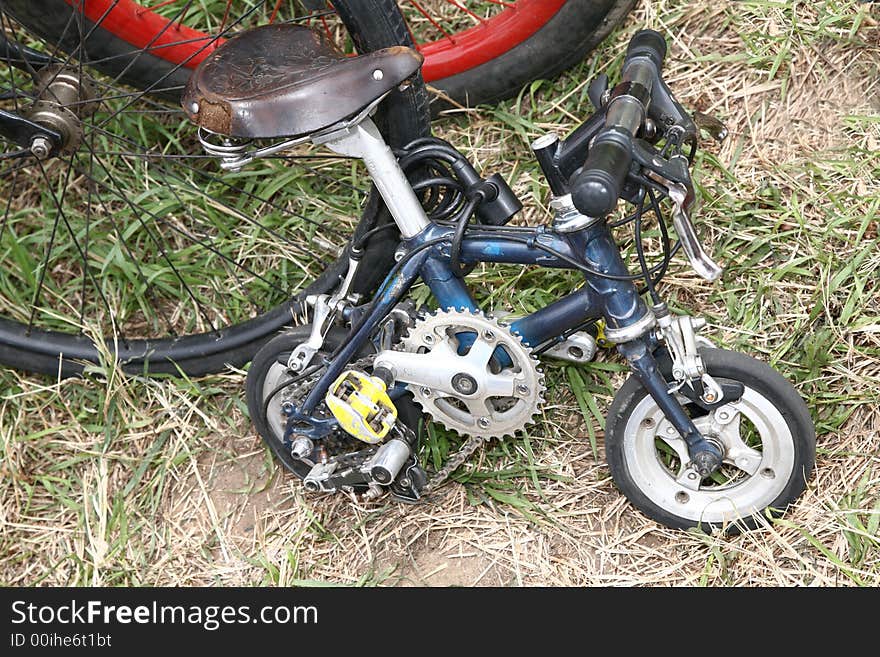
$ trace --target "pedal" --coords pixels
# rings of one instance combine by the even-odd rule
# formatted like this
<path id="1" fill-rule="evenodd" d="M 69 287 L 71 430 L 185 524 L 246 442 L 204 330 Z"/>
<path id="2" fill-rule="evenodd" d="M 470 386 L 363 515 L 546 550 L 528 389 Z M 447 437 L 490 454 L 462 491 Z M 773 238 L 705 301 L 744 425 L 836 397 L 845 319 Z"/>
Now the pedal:
<path id="1" fill-rule="evenodd" d="M 598 346 L 602 348 L 611 348 L 615 346 L 615 343 L 608 339 L 605 333 L 605 321 L 601 319 L 595 323 L 596 333 L 596 341 Z"/>
<path id="2" fill-rule="evenodd" d="M 329 409 L 344 430 L 354 437 L 368 444 L 376 444 L 382 441 L 395 425 L 397 418 L 397 410 L 387 393 L 387 387 L 383 380 L 356 370 L 347 370 L 341 374 L 329 388 L 325 401 Z"/>

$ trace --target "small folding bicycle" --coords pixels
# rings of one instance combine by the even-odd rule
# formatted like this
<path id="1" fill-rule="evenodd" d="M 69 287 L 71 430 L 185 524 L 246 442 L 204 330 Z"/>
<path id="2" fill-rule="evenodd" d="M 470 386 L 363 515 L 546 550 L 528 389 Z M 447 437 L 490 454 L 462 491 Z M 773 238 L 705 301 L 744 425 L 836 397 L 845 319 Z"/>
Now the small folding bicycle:
<path id="1" fill-rule="evenodd" d="M 699 275 L 712 282 L 723 272 L 701 247 L 689 216 L 695 196 L 689 171 L 697 143 L 698 126 L 672 95 L 660 74 L 667 47 L 661 34 L 645 29 L 629 42 L 619 85 L 610 88 L 603 74 L 588 87 L 595 113 L 565 140 L 548 133 L 531 144 L 551 191 L 552 222 L 535 228 L 507 225 L 523 205 L 498 174 L 485 178 L 448 142 L 428 136 L 392 153 L 370 117 L 384 96 L 418 73 L 421 57 L 410 48 L 392 48 L 353 58 L 341 57 L 304 27 L 272 25 L 233 38 L 203 62 L 188 84 L 183 106 L 224 168 L 236 170 L 258 157 L 308 141 L 363 160 L 394 221 L 358 230 L 348 246 L 349 267 L 334 293 L 307 298 L 309 323 L 280 333 L 257 353 L 247 376 L 247 404 L 256 429 L 282 463 L 315 492 L 348 492 L 373 500 L 387 491 L 400 500 L 417 501 L 441 483 L 487 440 L 520 432 L 541 412 L 546 387 L 538 358 L 549 357 L 580 363 L 593 359 L 599 334 L 625 358 L 633 373 L 617 392 L 606 416 L 605 452 L 614 482 L 637 508 L 666 526 L 734 530 L 753 527 L 763 518 L 783 511 L 804 489 L 815 460 L 815 432 L 807 407 L 794 388 L 773 369 L 749 356 L 716 348 L 700 332 L 706 321 L 672 313 L 657 293 L 657 284 L 679 247 Z M 481 311 L 464 281 L 466 273 L 480 262 L 573 269 L 583 274 L 584 285 L 526 317 L 502 317 Z M 394 228 L 401 235 L 392 266 L 375 296 L 365 302 L 351 292 L 373 233 Z M 421 414 L 469 438 L 440 470 L 429 475 L 420 463 Z M 657 216 L 664 256 L 661 263 L 649 267 L 642 243 L 643 219 L 648 211 Z M 639 272 L 631 275 L 612 232 L 616 224 L 633 221 Z M 417 306 L 407 295 L 416 281 L 424 281 L 436 301 L 436 311 Z M 254 56 L 291 50 L 271 47 L 271 40 L 300 40 L 296 56 Z M 615 224 L 608 219 L 621 198 L 634 205 L 634 213 Z M 239 139 L 283 139 L 257 150 L 240 147 Z M 670 236 L 660 207 L 668 198 L 677 241 Z M 710 133 L 723 139 L 723 125 L 701 117 Z"/>

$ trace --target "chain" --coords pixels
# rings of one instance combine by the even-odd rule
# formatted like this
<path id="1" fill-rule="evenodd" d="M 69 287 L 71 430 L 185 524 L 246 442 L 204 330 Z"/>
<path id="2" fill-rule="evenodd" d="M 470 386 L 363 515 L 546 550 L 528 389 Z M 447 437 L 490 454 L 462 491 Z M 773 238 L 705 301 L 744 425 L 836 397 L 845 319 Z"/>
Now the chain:
<path id="1" fill-rule="evenodd" d="M 431 478 L 422 493 L 427 494 L 434 490 L 446 481 L 450 475 L 469 459 L 487 440 L 481 436 L 471 436 L 464 444 L 455 455 L 450 458 Z"/>

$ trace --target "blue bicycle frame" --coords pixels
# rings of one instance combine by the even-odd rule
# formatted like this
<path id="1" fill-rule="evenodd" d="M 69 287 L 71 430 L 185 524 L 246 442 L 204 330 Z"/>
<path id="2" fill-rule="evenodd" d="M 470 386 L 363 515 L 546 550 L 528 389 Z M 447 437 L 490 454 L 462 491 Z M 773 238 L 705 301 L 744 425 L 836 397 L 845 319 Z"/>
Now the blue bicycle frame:
<path id="1" fill-rule="evenodd" d="M 714 449 L 702 436 L 669 388 L 653 355 L 657 343 L 650 330 L 654 319 L 633 282 L 607 224 L 602 220 L 580 230 L 563 234 L 543 226 L 532 229 L 503 229 L 480 233 L 478 228 L 463 239 L 458 260 L 465 264 L 485 262 L 530 265 L 574 270 L 580 262 L 595 273 L 586 273 L 584 287 L 509 325 L 511 331 L 519 334 L 525 344 L 535 347 L 555 339 L 592 318 L 603 318 L 610 330 L 619 334 L 630 328 L 645 327 L 636 336 L 618 344 L 617 348 L 666 416 L 693 451 Z M 311 421 L 318 434 L 328 432 L 333 422 L 310 420 L 311 413 L 324 398 L 330 385 L 371 338 L 379 324 L 419 278 L 426 283 L 442 309 L 479 309 L 463 280 L 450 267 L 453 229 L 433 223 L 416 235 L 400 244 L 398 266 L 389 274 L 365 316 L 355 328 L 349 340 L 334 357 L 295 415 L 295 419 Z"/>

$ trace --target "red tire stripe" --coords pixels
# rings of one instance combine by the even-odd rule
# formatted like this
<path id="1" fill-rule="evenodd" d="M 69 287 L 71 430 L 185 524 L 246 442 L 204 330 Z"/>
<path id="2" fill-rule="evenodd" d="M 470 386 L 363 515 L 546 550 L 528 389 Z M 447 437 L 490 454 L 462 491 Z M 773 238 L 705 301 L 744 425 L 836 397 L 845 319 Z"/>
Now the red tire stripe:
<path id="1" fill-rule="evenodd" d="M 423 75 L 428 82 L 451 76 L 481 65 L 512 49 L 530 37 L 548 22 L 567 0 L 519 0 L 513 7 L 509 7 L 472 28 L 453 35 L 454 39 L 446 38 L 417 46 L 426 58 L 423 68 Z M 86 17 L 93 22 L 101 21 L 101 27 L 138 49 L 147 49 L 152 54 L 175 64 L 185 63 L 188 68 L 194 68 L 224 40 L 218 39 L 212 43 L 213 37 L 185 25 L 174 23 L 169 27 L 170 20 L 151 11 L 131 0 L 65 0 L 69 4 L 78 8 L 83 4 Z"/>

